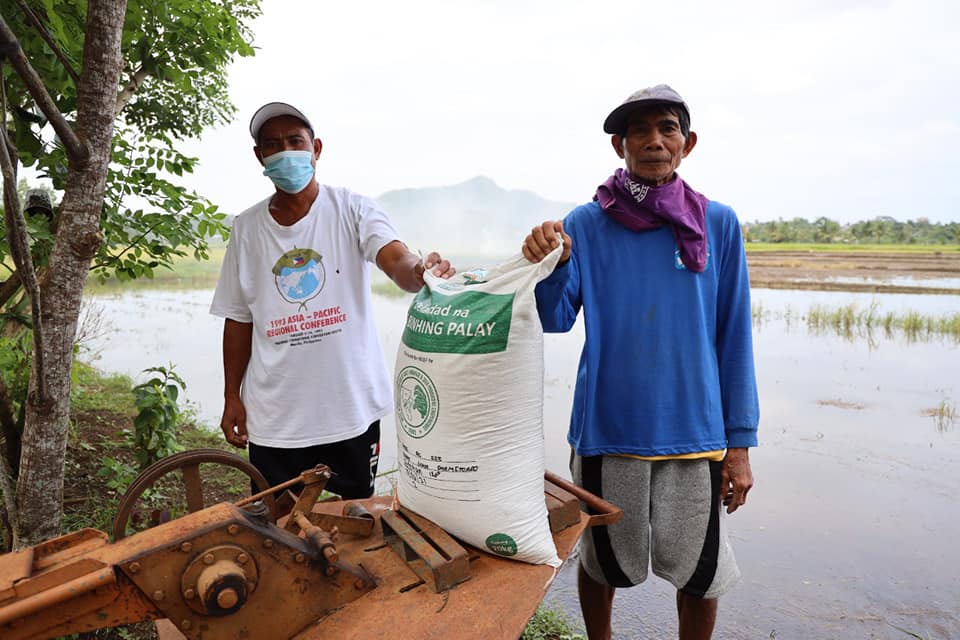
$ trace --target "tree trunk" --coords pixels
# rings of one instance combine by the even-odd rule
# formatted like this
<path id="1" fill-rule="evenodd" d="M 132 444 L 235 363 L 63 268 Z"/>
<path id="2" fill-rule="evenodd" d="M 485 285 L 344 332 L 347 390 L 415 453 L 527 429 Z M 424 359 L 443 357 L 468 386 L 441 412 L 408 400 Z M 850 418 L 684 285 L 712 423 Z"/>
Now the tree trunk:
<path id="1" fill-rule="evenodd" d="M 17 487 L 17 512 L 14 527 L 14 548 L 23 548 L 59 534 L 62 511 L 63 473 L 68 430 L 73 349 L 82 293 L 91 262 L 102 241 L 99 225 L 107 170 L 111 155 L 115 104 L 119 87 L 121 56 L 121 37 L 127 0 L 89 0 L 82 68 L 78 90 L 76 132 L 89 149 L 90 157 L 83 165 L 70 163 L 56 238 L 46 279 L 42 282 L 40 303 L 44 342 L 34 348 L 42 350 L 44 370 L 32 369 Z M 39 397 L 40 380 L 45 381 L 46 397 Z"/>

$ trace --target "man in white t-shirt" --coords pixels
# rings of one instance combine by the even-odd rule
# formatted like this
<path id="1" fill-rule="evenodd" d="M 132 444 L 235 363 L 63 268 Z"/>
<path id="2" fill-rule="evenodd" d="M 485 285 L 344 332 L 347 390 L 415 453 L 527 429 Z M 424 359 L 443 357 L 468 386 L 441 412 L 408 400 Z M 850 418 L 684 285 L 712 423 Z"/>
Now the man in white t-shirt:
<path id="1" fill-rule="evenodd" d="M 434 251 L 423 260 L 404 245 L 384 212 L 373 201 L 345 189 L 318 184 L 313 174 L 322 146 L 305 114 L 287 103 L 269 102 L 255 113 L 250 124 L 256 157 L 275 186 L 275 193 L 236 216 L 210 312 L 224 318 L 223 353 L 225 383 L 222 428 L 227 442 L 242 449 L 250 444 L 250 459 L 273 487 L 322 462 L 335 472 L 327 488 L 347 498 L 372 496 L 379 453 L 379 420 L 392 409 L 392 391 L 374 321 L 369 266 L 372 262 L 405 291 L 416 292 L 422 287 L 425 268 L 442 277 L 452 277 L 454 269 Z"/>

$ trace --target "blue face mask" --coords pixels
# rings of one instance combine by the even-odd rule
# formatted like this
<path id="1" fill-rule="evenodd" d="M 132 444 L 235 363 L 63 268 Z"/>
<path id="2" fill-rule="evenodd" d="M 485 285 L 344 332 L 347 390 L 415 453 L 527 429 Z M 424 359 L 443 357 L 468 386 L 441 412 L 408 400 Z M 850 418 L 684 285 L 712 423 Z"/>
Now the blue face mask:
<path id="1" fill-rule="evenodd" d="M 301 150 L 291 150 L 276 153 L 264 159 L 264 168 L 263 175 L 268 176 L 278 189 L 291 194 L 299 193 L 308 185 L 313 178 L 315 172 L 312 163 L 313 155 L 311 151 Z"/>

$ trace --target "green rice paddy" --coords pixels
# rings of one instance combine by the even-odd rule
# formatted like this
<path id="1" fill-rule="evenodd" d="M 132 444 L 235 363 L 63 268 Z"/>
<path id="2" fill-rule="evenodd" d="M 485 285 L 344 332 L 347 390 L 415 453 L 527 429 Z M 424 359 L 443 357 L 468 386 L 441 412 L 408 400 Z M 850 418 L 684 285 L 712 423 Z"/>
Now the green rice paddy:
<path id="1" fill-rule="evenodd" d="M 836 307 L 815 304 L 805 313 L 788 306 L 785 311 L 774 313 L 759 303 L 753 305 L 752 315 L 755 326 L 771 319 L 783 319 L 789 326 L 805 324 L 812 333 L 833 333 L 845 337 L 860 335 L 868 337 L 880 332 L 889 337 L 901 335 L 910 340 L 925 340 L 937 337 L 948 337 L 960 342 L 960 313 L 953 313 L 936 316 L 922 314 L 913 310 L 902 313 L 879 312 L 876 304 L 863 307 L 853 303 Z"/>

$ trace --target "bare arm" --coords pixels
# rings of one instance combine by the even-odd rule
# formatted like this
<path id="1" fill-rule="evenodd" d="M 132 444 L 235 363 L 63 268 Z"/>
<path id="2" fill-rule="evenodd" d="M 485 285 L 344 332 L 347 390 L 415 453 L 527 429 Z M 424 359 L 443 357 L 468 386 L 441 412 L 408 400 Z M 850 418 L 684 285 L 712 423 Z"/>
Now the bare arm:
<path id="1" fill-rule="evenodd" d="M 455 274 L 456 270 L 436 252 L 431 252 L 422 263 L 420 257 L 412 252 L 401 241 L 393 241 L 384 246 L 378 253 L 376 258 L 377 266 L 402 289 L 409 292 L 417 292 L 424 285 L 423 272 L 430 268 L 435 276 L 449 278 Z"/>
<path id="2" fill-rule="evenodd" d="M 224 408 L 221 425 L 226 441 L 239 448 L 245 448 L 247 441 L 247 434 L 245 420 L 245 410 L 240 395 L 241 383 L 251 355 L 253 324 L 226 319 L 224 323 L 223 340 L 224 390 Z"/>

